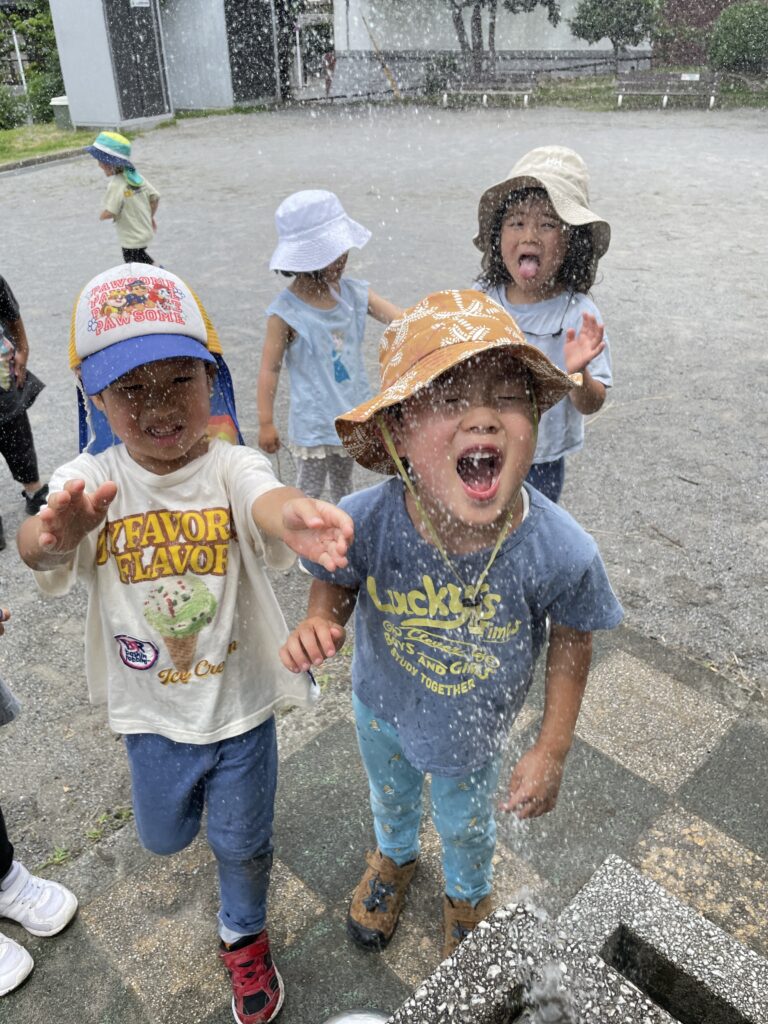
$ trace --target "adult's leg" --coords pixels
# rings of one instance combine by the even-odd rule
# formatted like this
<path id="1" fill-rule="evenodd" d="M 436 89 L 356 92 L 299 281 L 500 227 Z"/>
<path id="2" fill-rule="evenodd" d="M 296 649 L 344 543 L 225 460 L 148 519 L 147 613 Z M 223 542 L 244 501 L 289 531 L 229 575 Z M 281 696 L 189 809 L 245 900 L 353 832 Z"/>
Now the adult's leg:
<path id="1" fill-rule="evenodd" d="M 225 943 L 232 944 L 246 936 L 255 936 L 265 928 L 268 890 L 272 861 L 272 834 L 275 792 L 277 781 L 277 746 L 275 721 L 272 715 L 265 722 L 244 734 L 219 743 L 216 762 L 207 779 L 208 841 L 217 859 L 221 894 L 219 933 Z"/>
<path id="2" fill-rule="evenodd" d="M 327 456 L 330 499 L 333 504 L 338 504 L 341 498 L 352 491 L 352 474 L 355 461 L 350 457 L 334 453 Z"/>
<path id="3" fill-rule="evenodd" d="M 328 470 L 328 460 L 324 458 L 300 458 L 299 462 L 297 487 L 311 498 L 319 499 L 322 495 Z"/>
<path id="4" fill-rule="evenodd" d="M 27 413 L 25 411 L 17 416 L 0 424 L 0 452 L 6 460 L 9 470 L 16 481 L 22 484 L 27 495 L 31 498 L 41 487 L 36 452 L 31 427 Z"/>

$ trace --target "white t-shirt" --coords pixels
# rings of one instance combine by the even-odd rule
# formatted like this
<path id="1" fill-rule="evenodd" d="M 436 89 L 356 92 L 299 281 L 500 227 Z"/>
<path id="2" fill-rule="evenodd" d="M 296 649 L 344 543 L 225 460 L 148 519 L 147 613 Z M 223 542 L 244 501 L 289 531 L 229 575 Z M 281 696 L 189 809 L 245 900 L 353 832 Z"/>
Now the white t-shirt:
<path id="1" fill-rule="evenodd" d="M 55 471 L 48 488 L 55 493 L 68 479 L 83 478 L 88 492 L 111 479 L 119 488 L 105 523 L 82 540 L 70 564 L 34 574 L 42 591 L 50 595 L 66 594 L 78 578 L 89 588 L 84 655 L 91 701 L 107 701 L 110 727 L 119 733 L 158 733 L 178 742 L 208 743 L 239 735 L 266 720 L 279 704 L 311 703 L 317 692 L 310 675 L 293 675 L 279 662 L 278 649 L 288 632 L 264 567 L 289 568 L 295 556 L 282 542 L 261 535 L 252 518 L 252 501 L 279 485 L 265 456 L 249 448 L 214 440 L 206 454 L 169 475 L 155 475 L 135 463 L 122 443 L 95 456 L 84 454 Z"/>

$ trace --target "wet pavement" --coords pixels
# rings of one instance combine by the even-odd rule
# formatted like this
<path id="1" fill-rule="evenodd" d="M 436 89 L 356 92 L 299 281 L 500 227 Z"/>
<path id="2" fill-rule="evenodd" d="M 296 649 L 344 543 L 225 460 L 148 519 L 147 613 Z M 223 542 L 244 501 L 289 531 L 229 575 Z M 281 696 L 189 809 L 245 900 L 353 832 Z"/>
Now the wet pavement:
<path id="1" fill-rule="evenodd" d="M 590 164 L 593 207 L 612 223 L 613 240 L 593 292 L 612 340 L 616 386 L 588 427 L 586 450 L 569 461 L 563 504 L 595 535 L 627 615 L 623 627 L 597 639 L 594 668 L 558 808 L 527 826 L 502 823 L 495 890 L 500 903 L 526 888 L 553 915 L 563 908 L 609 854 L 617 853 L 743 943 L 768 955 L 768 834 L 765 827 L 768 753 L 768 646 L 765 640 L 766 571 L 764 346 L 761 337 L 768 217 L 764 180 L 768 135 L 764 112 L 649 111 L 596 114 L 559 110 L 371 109 L 365 106 L 187 120 L 135 140 L 135 163 L 162 193 L 154 257 L 194 285 L 217 325 L 234 378 L 245 440 L 256 443 L 255 386 L 266 306 L 281 284 L 266 268 L 274 241 L 273 208 L 294 188 L 327 186 L 338 192 L 349 213 L 374 231 L 368 247 L 350 257 L 349 272 L 404 306 L 433 289 L 470 284 L 479 262 L 471 243 L 477 199 L 528 147 L 552 142 L 574 146 Z M 0 1022 L 79 1020 L 85 1024 L 229 1021 L 227 984 L 215 957 L 215 870 L 205 842 L 164 860 L 141 850 L 129 816 L 130 792 L 123 748 L 88 704 L 82 670 L 83 593 L 44 603 L 11 546 L 0 555 L 0 594 L 14 615 L 0 646 L 0 671 L 23 701 L 23 717 L 0 733 L 0 800 L 20 858 L 70 885 L 80 898 L 81 912 L 63 936 L 34 940 L 10 923 L 1 928 L 28 947 L 38 966 L 25 986 L 0 1001 Z M 435 833 L 425 824 L 424 855 L 397 936 L 383 956 L 367 955 L 351 947 L 344 934 L 345 905 L 371 839 L 366 789 L 351 725 L 346 657 L 322 672 L 324 699 L 317 711 L 280 716 L 281 770 L 270 925 L 274 952 L 288 990 L 282 1018 L 287 1024 L 321 1024 L 331 1013 L 357 1004 L 392 1011 L 440 959 L 440 868 Z M 77 290 L 94 274 L 121 259 L 113 227 L 97 220 L 105 182 L 88 156 L 3 175 L 5 261 L 2 270 L 19 297 L 32 348 L 31 367 L 49 385 L 31 412 L 43 477 L 73 454 L 76 439 L 74 392 L 67 367 L 68 321 Z M 301 616 L 308 580 L 295 570 L 274 580 L 289 623 Z M 6 467 L 0 512 L 10 537 L 23 516 L 23 504 Z M 542 703 L 537 689 L 515 725 L 513 752 L 531 738 Z M 371 323 L 369 357 L 374 369 L 379 325 Z M 284 455 L 277 468 L 292 482 L 291 459 Z"/>

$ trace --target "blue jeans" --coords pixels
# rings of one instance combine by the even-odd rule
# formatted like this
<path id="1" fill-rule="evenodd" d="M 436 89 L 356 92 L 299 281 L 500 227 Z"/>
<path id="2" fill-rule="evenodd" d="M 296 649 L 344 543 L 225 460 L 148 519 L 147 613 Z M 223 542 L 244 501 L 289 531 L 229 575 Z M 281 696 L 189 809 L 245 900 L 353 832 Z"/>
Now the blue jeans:
<path id="1" fill-rule="evenodd" d="M 533 463 L 525 480 L 542 493 L 553 502 L 557 503 L 561 494 L 564 482 L 565 458 L 563 457 L 553 462 Z"/>
<path id="2" fill-rule="evenodd" d="M 491 891 L 496 831 L 494 801 L 501 761 L 499 755 L 482 769 L 463 777 L 446 778 L 433 775 L 431 779 L 431 809 L 433 822 L 441 840 L 446 893 L 453 898 L 476 904 Z M 409 763 L 401 747 L 397 730 L 377 716 L 353 695 L 358 741 L 368 777 L 376 838 L 380 852 L 401 866 L 418 856 L 424 774 Z"/>
<path id="3" fill-rule="evenodd" d="M 277 747 L 274 716 L 259 726 L 239 736 L 211 744 L 183 744 L 155 734 L 125 735 L 125 742 L 131 769 L 134 815 L 141 843 L 152 852 L 165 855 L 175 853 L 189 845 L 199 831 L 203 809 L 207 803 L 207 838 L 218 864 L 221 899 L 219 934 L 227 944 L 261 931 L 265 925 L 268 889 L 272 860 L 272 830 L 277 771 Z"/>

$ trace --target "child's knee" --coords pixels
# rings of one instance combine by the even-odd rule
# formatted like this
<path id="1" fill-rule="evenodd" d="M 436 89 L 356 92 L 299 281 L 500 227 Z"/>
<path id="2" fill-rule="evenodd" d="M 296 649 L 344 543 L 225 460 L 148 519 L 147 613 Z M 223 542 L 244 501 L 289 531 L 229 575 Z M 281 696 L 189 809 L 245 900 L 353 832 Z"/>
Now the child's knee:
<path id="1" fill-rule="evenodd" d="M 199 830 L 199 823 L 185 830 L 178 829 L 168 833 L 143 833 L 139 828 L 139 837 L 144 848 L 155 854 L 162 856 L 168 856 L 179 852 L 189 846 L 196 836 Z"/>

